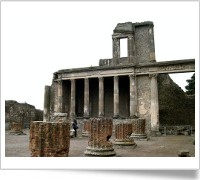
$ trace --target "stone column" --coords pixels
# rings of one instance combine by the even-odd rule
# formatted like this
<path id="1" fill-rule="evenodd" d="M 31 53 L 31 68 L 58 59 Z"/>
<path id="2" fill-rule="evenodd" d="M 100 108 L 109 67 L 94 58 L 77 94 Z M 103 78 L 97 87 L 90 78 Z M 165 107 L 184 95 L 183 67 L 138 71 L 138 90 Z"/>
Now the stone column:
<path id="1" fill-rule="evenodd" d="M 118 76 L 114 76 L 114 118 L 118 118 L 119 116 L 119 80 Z"/>
<path id="2" fill-rule="evenodd" d="M 145 128 L 146 124 L 145 119 L 141 118 L 135 118 L 130 120 L 132 123 L 132 131 L 131 138 L 133 138 L 135 140 L 148 140 L 147 136 L 145 132 Z"/>
<path id="3" fill-rule="evenodd" d="M 119 63 L 120 53 L 120 39 L 118 38 L 113 38 L 113 65 L 115 65 Z"/>
<path id="4" fill-rule="evenodd" d="M 159 112 L 158 95 L 157 78 L 157 74 L 151 74 L 149 75 L 151 79 L 151 131 L 155 132 L 159 132 Z"/>
<path id="5" fill-rule="evenodd" d="M 112 135 L 113 121 L 111 118 L 106 118 L 102 117 L 104 118 L 90 118 L 90 134 L 88 143 L 88 147 L 86 148 L 85 155 L 90 156 L 115 156 L 116 154 L 116 152 L 114 151 L 112 142 L 109 140 Z"/>
<path id="6" fill-rule="evenodd" d="M 31 153 L 31 157 L 67 157 L 69 152 L 70 142 L 70 123 L 69 121 L 55 122 L 32 121 L 31 123 L 30 130 L 29 146 Z M 67 117 L 63 118 L 66 119 L 66 118 Z"/>
<path id="7" fill-rule="evenodd" d="M 120 122 L 115 124 L 115 138 L 114 143 L 115 145 L 128 146 L 132 146 L 130 147 L 135 148 L 137 146 L 136 143 L 135 143 L 133 138 L 130 138 L 130 137 L 132 133 L 132 123 L 130 122 Z"/>
<path id="8" fill-rule="evenodd" d="M 136 117 L 137 117 L 137 98 L 136 83 L 136 76 L 134 75 L 129 75 L 130 83 L 130 116 L 131 118 Z"/>
<path id="9" fill-rule="evenodd" d="M 62 112 L 63 110 L 63 83 L 61 79 L 59 82 L 58 80 L 58 112 Z"/>
<path id="10" fill-rule="evenodd" d="M 43 121 L 48 122 L 46 121 L 50 121 L 50 100 L 51 86 L 45 86 L 44 97 L 44 106 L 43 117 Z"/>
<path id="11" fill-rule="evenodd" d="M 90 79 L 86 78 L 84 80 L 84 118 L 88 118 L 89 116 L 89 80 Z"/>
<path id="12" fill-rule="evenodd" d="M 104 81 L 103 77 L 99 77 L 99 112 L 98 113 L 99 117 L 105 116 L 104 115 Z"/>
<path id="13" fill-rule="evenodd" d="M 129 63 L 135 63 L 133 62 L 134 52 L 134 39 L 133 35 L 129 35 L 131 36 L 128 36 L 128 53 Z"/>
<path id="14" fill-rule="evenodd" d="M 75 85 L 75 79 L 71 79 L 71 94 L 70 109 L 70 117 L 73 118 L 75 117 L 75 90 L 76 92 Z"/>

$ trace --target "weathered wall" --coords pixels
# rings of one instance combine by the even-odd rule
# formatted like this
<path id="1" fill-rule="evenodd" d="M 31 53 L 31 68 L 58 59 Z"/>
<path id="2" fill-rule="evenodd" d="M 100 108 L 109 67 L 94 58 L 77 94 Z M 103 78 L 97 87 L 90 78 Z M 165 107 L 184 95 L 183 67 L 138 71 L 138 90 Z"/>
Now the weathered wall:
<path id="1" fill-rule="evenodd" d="M 163 74 L 158 76 L 158 85 L 159 105 L 159 113 L 160 125 L 194 125 L 195 123 L 195 96 L 187 96 L 181 88 L 175 83 L 173 81 L 168 74 Z"/>
<path id="2" fill-rule="evenodd" d="M 151 116 L 150 112 L 151 104 L 151 94 L 150 83 L 150 79 L 148 75 L 146 76 L 138 76 L 137 79 L 137 86 L 138 106 L 138 117 L 140 117 L 146 119 L 146 133 L 149 134 L 150 134 L 151 126 Z"/>
<path id="3" fill-rule="evenodd" d="M 43 111 L 36 109 L 35 108 L 35 107 L 29 104 L 25 103 L 18 103 L 17 101 L 11 100 L 7 100 L 9 101 L 5 101 L 5 121 L 6 129 L 10 129 L 10 124 L 13 122 L 21 123 L 23 124 L 23 128 L 29 128 L 30 126 L 30 122 L 33 121 L 42 121 L 43 119 Z"/>

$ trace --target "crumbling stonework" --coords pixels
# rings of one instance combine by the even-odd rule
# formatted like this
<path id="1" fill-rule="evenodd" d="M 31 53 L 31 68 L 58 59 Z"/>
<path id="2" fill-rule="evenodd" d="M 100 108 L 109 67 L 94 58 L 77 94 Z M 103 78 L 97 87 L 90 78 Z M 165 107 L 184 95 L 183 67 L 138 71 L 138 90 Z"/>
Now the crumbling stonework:
<path id="1" fill-rule="evenodd" d="M 135 140 L 148 140 L 147 137 L 147 135 L 145 131 L 145 119 L 141 118 L 136 118 L 131 120 L 132 122 L 132 131 L 131 138 L 133 138 Z"/>
<path id="2" fill-rule="evenodd" d="M 85 155 L 90 156 L 115 156 L 115 151 L 114 151 L 112 142 L 110 141 L 109 140 L 112 135 L 113 122 L 111 118 L 91 118 L 90 121 L 91 125 L 90 134 L 89 138 L 88 147 L 86 148 Z"/>
<path id="3" fill-rule="evenodd" d="M 5 121 L 6 129 L 8 130 L 12 127 L 10 127 L 13 122 L 17 123 L 21 123 L 22 124 L 22 128 L 29 128 L 30 126 L 30 122 L 35 121 L 42 121 L 43 119 L 43 111 L 36 109 L 35 108 L 35 107 L 26 103 L 18 103 L 17 101 L 9 100 L 10 101 L 5 101 Z"/>
<path id="4" fill-rule="evenodd" d="M 31 122 L 30 133 L 30 146 L 31 156 L 34 157 L 67 157 L 69 152 L 70 140 L 70 123 L 68 122 L 54 122 L 34 121 L 36 122 Z"/>
<path id="5" fill-rule="evenodd" d="M 12 122 L 10 125 L 10 132 L 8 133 L 15 135 L 25 135 L 25 133 L 23 133 L 23 126 L 22 122 Z"/>
<path id="6" fill-rule="evenodd" d="M 132 138 L 130 138 L 130 137 L 132 133 L 132 123 L 130 122 L 120 122 L 115 124 L 115 138 L 114 143 L 115 145 L 126 146 L 131 146 L 136 147 L 136 144 Z"/>
<path id="7" fill-rule="evenodd" d="M 145 119 L 145 132 L 149 137 L 153 134 L 159 134 L 159 126 L 166 123 L 166 125 L 168 120 L 172 125 L 176 120 L 181 123 L 185 121 L 189 122 L 193 122 L 194 112 L 194 101 L 189 101 L 178 92 L 177 96 L 187 101 L 187 105 L 182 108 L 173 100 L 174 97 L 169 95 L 172 91 L 165 92 L 165 78 L 160 80 L 163 74 L 174 73 L 195 72 L 195 60 L 191 59 L 177 60 L 157 62 L 155 54 L 154 35 L 154 24 L 150 21 L 131 23 L 133 22 L 120 23 L 114 28 L 112 36 L 113 54 L 111 59 L 100 59 L 99 66 L 59 70 L 53 74 L 53 78 L 51 87 L 45 95 L 45 115 L 47 119 L 55 113 L 67 113 L 70 118 L 79 120 L 82 126 L 84 119 L 94 117 L 113 117 L 113 119 L 131 119 L 137 117 Z M 127 39 L 127 49 L 128 53 L 127 57 L 121 57 L 120 50 L 120 39 Z M 183 120 L 180 114 L 184 111 L 188 113 L 188 118 L 191 114 L 191 119 Z M 176 112 L 170 109 L 170 107 L 178 109 Z M 191 104 L 190 108 L 185 111 L 185 108 Z M 169 92 L 168 96 L 169 100 L 165 96 Z M 169 103 L 165 110 L 166 105 L 165 102 Z M 171 83 L 172 88 L 175 85 Z M 167 118 L 168 115 L 173 118 Z M 173 90 L 177 91 L 177 87 Z"/>

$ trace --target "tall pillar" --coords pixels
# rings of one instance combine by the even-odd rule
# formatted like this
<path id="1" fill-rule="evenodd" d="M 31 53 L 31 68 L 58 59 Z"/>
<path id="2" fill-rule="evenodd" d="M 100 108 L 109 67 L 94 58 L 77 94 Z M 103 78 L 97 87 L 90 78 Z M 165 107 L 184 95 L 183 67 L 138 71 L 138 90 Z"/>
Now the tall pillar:
<path id="1" fill-rule="evenodd" d="M 73 118 L 75 117 L 75 79 L 71 79 L 71 94 L 70 109 L 70 117 Z"/>
<path id="2" fill-rule="evenodd" d="M 99 112 L 98 113 L 99 117 L 105 116 L 104 115 L 104 81 L 103 77 L 99 77 Z"/>
<path id="3" fill-rule="evenodd" d="M 151 74 L 149 75 L 151 79 L 151 131 L 156 132 L 160 131 L 159 130 L 159 112 L 158 95 L 157 78 L 157 74 Z"/>
<path id="4" fill-rule="evenodd" d="M 57 108 L 58 112 L 62 112 L 63 110 L 63 83 L 61 79 L 59 82 L 58 80 L 58 110 Z"/>
<path id="5" fill-rule="evenodd" d="M 129 75 L 130 83 L 130 116 L 131 118 L 136 117 L 137 117 L 137 96 L 136 81 L 136 76 L 134 75 Z"/>
<path id="6" fill-rule="evenodd" d="M 133 60 L 135 48 L 134 47 L 134 39 L 133 35 L 129 35 L 131 36 L 128 36 L 128 53 L 129 63 L 134 63 Z"/>
<path id="7" fill-rule="evenodd" d="M 89 80 L 90 79 L 86 78 L 84 80 L 84 117 L 87 118 L 89 117 Z"/>
<path id="8" fill-rule="evenodd" d="M 120 54 L 120 39 L 118 38 L 113 38 L 113 64 L 115 65 L 119 63 L 118 60 L 119 62 Z"/>
<path id="9" fill-rule="evenodd" d="M 119 116 L 119 81 L 118 78 L 119 80 L 118 76 L 114 76 L 114 118 L 118 118 Z"/>
<path id="10" fill-rule="evenodd" d="M 48 122 L 46 121 L 50 121 L 50 98 L 51 86 L 45 86 L 44 97 L 44 106 L 43 117 L 43 121 Z"/>

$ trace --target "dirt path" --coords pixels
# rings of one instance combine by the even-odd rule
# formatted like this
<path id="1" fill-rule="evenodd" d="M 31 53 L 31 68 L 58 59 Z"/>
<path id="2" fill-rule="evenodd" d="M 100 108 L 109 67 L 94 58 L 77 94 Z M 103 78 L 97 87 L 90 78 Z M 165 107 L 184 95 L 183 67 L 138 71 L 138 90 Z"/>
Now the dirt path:
<path id="1" fill-rule="evenodd" d="M 137 145 L 137 147 L 133 149 L 134 148 L 126 148 L 128 147 L 122 148 L 123 147 L 114 146 L 114 149 L 117 157 L 177 157 L 178 155 L 179 150 L 183 150 L 185 149 L 189 150 L 190 154 L 190 156 L 194 157 L 195 155 L 195 147 L 193 144 L 194 136 L 189 136 L 181 135 L 175 136 L 169 135 L 171 136 L 152 137 L 149 141 L 135 141 Z M 8 157 L 30 157 L 31 155 L 30 151 L 29 150 L 29 131 L 30 130 L 26 129 L 22 131 L 27 134 L 25 135 L 10 135 L 8 130 L 7 132 L 6 130 L 5 143 L 5 156 Z M 88 141 L 88 137 L 83 137 L 80 135 L 76 138 L 71 138 L 70 145 L 69 156 L 72 157 L 85 157 L 84 152 L 86 149 Z M 113 141 L 113 139 L 110 140 Z"/>

